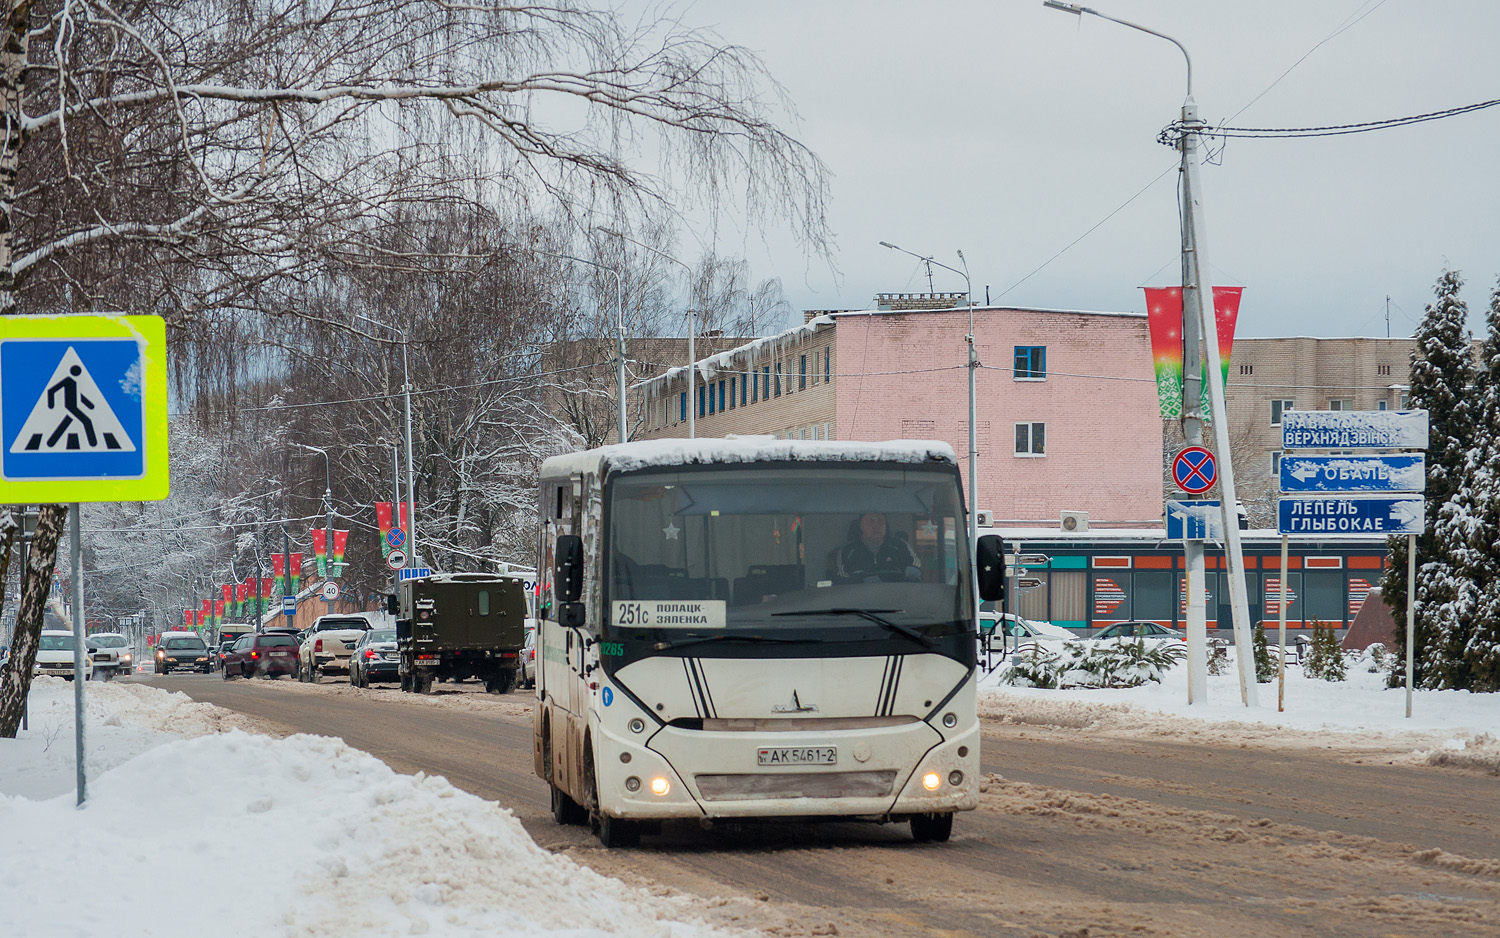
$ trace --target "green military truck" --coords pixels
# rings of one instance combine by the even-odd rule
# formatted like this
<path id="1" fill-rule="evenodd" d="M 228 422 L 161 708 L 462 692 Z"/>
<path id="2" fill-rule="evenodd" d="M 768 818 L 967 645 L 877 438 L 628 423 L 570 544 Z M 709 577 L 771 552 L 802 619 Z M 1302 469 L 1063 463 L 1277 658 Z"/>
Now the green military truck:
<path id="1" fill-rule="evenodd" d="M 454 573 L 401 582 L 395 597 L 400 686 L 404 692 L 429 693 L 435 679 L 463 680 L 470 678 L 482 679 L 488 693 L 505 694 L 514 685 L 526 631 L 527 600 L 524 581 L 520 577 L 479 573 Z"/>

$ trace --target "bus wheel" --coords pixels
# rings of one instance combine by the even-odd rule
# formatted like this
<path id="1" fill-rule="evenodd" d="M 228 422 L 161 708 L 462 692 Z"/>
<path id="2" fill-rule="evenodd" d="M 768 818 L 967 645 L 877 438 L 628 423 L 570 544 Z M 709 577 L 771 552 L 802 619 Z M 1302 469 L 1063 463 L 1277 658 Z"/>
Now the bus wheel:
<path id="1" fill-rule="evenodd" d="M 588 814 L 572 798 L 554 785 L 551 789 L 551 803 L 554 819 L 557 824 L 564 826 L 576 826 L 581 825 L 588 821 Z"/>
<path id="2" fill-rule="evenodd" d="M 911 830 L 915 842 L 945 842 L 950 839 L 953 822 L 953 813 L 932 813 L 913 815 L 910 819 Z"/>
<path id="3" fill-rule="evenodd" d="M 600 813 L 595 820 L 595 831 L 602 845 L 608 848 L 635 847 L 640 844 L 640 831 L 637 823 L 610 817 Z"/>

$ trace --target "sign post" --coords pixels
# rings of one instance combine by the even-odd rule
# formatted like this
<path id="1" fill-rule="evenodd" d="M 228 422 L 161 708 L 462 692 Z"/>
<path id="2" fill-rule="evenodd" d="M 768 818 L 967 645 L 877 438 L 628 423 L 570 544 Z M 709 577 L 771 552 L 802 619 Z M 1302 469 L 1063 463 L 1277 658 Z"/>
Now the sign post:
<path id="1" fill-rule="evenodd" d="M 1425 456 L 1421 453 L 1361 453 L 1315 456 L 1287 453 L 1281 460 L 1279 488 L 1294 497 L 1282 497 L 1278 503 L 1278 522 L 1282 539 L 1280 643 L 1284 661 L 1288 535 L 1293 534 L 1353 533 L 1406 534 L 1408 539 L 1405 716 L 1412 717 L 1414 653 L 1414 605 L 1417 537 L 1425 528 Z M 1309 449 L 1366 450 L 1425 450 L 1428 444 L 1428 411 L 1287 411 L 1282 412 L 1283 450 Z M 1284 691 L 1284 663 L 1282 663 L 1278 710 Z"/>
<path id="2" fill-rule="evenodd" d="M 69 315 L 0 317 L 0 502 L 11 504 L 69 503 L 71 610 L 74 645 L 74 705 L 77 805 L 86 800 L 84 686 L 88 672 L 81 546 L 81 502 L 163 500 L 169 493 L 164 319 L 154 316 Z"/>
<path id="3" fill-rule="evenodd" d="M 1213 523 L 1202 511 L 1185 507 L 1189 505 L 1221 507 L 1218 501 L 1188 503 L 1169 502 L 1165 513 L 1169 539 L 1174 518 L 1184 527 L 1179 537 L 1183 540 L 1185 558 L 1186 626 L 1189 705 L 1207 701 L 1207 619 L 1205 581 L 1204 541 L 1209 535 Z M 1180 489 L 1190 495 L 1201 495 L 1212 489 L 1218 478 L 1217 462 L 1212 452 L 1199 445 L 1190 445 L 1178 452 L 1172 461 L 1171 472 L 1174 481 Z M 1196 407 L 1196 400 L 1189 402 L 1185 399 L 1184 404 Z M 1218 536 L 1223 536 L 1221 523 Z"/>

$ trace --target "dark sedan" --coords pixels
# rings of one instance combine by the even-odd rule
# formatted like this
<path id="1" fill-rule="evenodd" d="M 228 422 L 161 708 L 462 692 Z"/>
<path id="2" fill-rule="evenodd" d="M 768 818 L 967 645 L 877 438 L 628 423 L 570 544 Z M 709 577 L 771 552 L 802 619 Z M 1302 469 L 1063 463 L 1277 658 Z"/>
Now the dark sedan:
<path id="1" fill-rule="evenodd" d="M 373 682 L 399 682 L 399 656 L 395 629 L 373 629 L 364 633 L 351 651 L 350 681 L 354 686 L 367 687 Z"/>
<path id="2" fill-rule="evenodd" d="M 201 637 L 194 633 L 165 633 L 158 642 L 155 655 L 155 670 L 157 674 L 165 674 L 175 670 L 196 670 L 206 674 L 211 671 L 211 662 L 208 649 Z"/>
<path id="3" fill-rule="evenodd" d="M 235 676 L 250 678 L 257 676 L 272 678 L 294 674 L 297 666 L 295 637 L 286 634 L 268 633 L 243 635 L 234 644 L 223 661 L 223 677 L 226 681 Z"/>

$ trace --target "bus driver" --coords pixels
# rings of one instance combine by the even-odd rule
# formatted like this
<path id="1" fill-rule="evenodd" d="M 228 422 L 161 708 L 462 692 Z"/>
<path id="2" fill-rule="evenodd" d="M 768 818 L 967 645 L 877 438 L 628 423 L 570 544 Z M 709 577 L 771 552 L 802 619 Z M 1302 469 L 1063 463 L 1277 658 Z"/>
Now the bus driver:
<path id="1" fill-rule="evenodd" d="M 921 578 L 919 561 L 905 540 L 889 532 L 885 516 L 878 512 L 865 512 L 859 519 L 857 525 L 851 529 L 849 543 L 838 551 L 836 579 L 844 583 L 894 581 L 918 582 Z"/>

